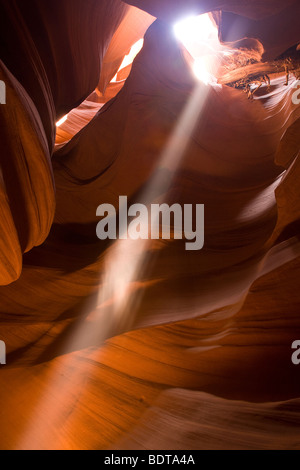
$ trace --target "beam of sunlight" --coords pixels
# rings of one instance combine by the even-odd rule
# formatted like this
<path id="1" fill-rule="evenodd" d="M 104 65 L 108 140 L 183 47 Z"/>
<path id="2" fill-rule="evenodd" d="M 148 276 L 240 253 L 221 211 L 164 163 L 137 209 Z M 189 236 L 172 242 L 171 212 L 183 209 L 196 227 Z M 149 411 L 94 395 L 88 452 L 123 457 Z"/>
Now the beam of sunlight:
<path id="1" fill-rule="evenodd" d="M 92 313 L 87 312 L 79 322 L 61 353 L 66 355 L 61 360 L 63 370 L 67 367 L 68 361 L 72 360 L 69 353 L 73 351 L 99 347 L 109 336 L 129 329 L 133 323 L 143 295 L 143 288 L 146 282 L 141 281 L 146 275 L 153 256 L 151 250 L 153 243 L 152 239 L 142 240 L 122 239 L 122 237 L 109 248 L 106 256 L 102 275 L 99 285 L 97 305 Z M 160 157 L 157 167 L 138 202 L 148 207 L 153 201 L 153 194 L 159 195 L 161 205 L 164 201 L 163 197 L 168 191 L 179 168 L 193 132 L 202 113 L 211 88 L 199 80 L 195 85 L 166 145 Z M 32 418 L 17 448 L 23 449 L 32 448 L 37 432 L 46 416 L 51 419 L 51 423 L 59 423 L 59 416 L 64 413 L 64 395 L 68 393 L 72 384 L 68 384 L 69 377 L 54 370 L 43 387 L 44 393 L 40 394 L 39 401 L 32 413 Z M 170 178 L 161 178 L 161 170 L 167 170 Z M 60 397 L 59 402 L 54 397 Z"/>
<path id="2" fill-rule="evenodd" d="M 152 242 L 150 238 L 134 240 L 129 238 L 125 240 L 120 239 L 115 244 L 108 256 L 106 267 L 98 297 L 98 305 L 92 316 L 93 320 L 97 323 L 97 317 L 101 318 L 104 310 L 108 308 L 109 312 L 105 316 L 110 318 L 110 322 L 115 326 L 119 323 L 121 328 L 132 324 L 142 296 L 139 281 L 146 272 L 153 255 L 150 250 Z M 152 194 L 154 193 L 160 196 L 166 194 L 178 169 L 205 103 L 209 92 L 209 87 L 204 86 L 200 81 L 191 94 L 189 100 L 162 154 L 156 169 L 146 188 L 139 199 L 139 203 L 149 207 L 152 202 Z M 161 177 L 159 170 L 168 169 L 170 178 Z M 148 219 L 144 221 L 146 227 L 149 227 Z M 158 225 L 159 220 L 151 222 Z M 165 201 L 160 200 L 160 205 Z"/>
<path id="3" fill-rule="evenodd" d="M 193 72 L 198 79 L 199 80 L 206 84 L 216 81 L 214 77 L 217 71 L 217 60 L 218 56 L 221 52 L 222 48 L 218 38 L 218 31 L 217 27 L 211 18 L 209 14 L 198 15 L 200 16 L 189 17 L 181 21 L 174 25 L 174 32 L 176 37 L 184 46 L 194 60 Z"/>

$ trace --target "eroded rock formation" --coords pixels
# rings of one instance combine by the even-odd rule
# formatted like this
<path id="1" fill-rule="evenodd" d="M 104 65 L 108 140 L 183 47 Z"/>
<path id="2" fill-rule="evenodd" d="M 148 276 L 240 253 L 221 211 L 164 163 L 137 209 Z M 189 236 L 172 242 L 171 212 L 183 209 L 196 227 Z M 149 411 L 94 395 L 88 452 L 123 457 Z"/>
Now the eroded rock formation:
<path id="1" fill-rule="evenodd" d="M 298 79 L 291 72 L 287 86 L 284 64 L 293 48 L 297 63 L 299 1 L 177 1 L 161 1 L 31 0 L 27 2 L 1 0 L 0 79 L 6 83 L 6 105 L 0 105 L 1 135 L 0 339 L 7 344 L 7 364 L 0 369 L 1 428 L 0 447 L 7 449 L 51 448 L 122 449 L 299 448 L 299 430 L 300 370 L 291 361 L 291 343 L 300 338 L 299 305 L 300 248 L 299 235 L 300 200 L 299 195 L 300 106 L 292 99 Z M 161 202 L 205 205 L 205 245 L 203 251 L 189 252 L 184 249 L 184 240 L 120 241 L 101 241 L 96 238 L 97 206 L 105 202 L 117 206 L 120 194 L 135 202 Z M 235 49 L 237 59 L 234 68 L 220 68 L 219 84 L 203 85 L 193 75 L 186 52 L 173 34 L 172 22 L 186 15 L 213 12 L 222 42 Z M 250 100 L 241 88 L 232 86 L 243 56 L 250 75 L 253 68 L 270 66 L 270 85 L 264 83 Z M 129 67 L 112 80 L 133 43 L 144 36 L 144 47 Z M 67 121 L 56 130 L 55 122 L 69 112 Z"/>

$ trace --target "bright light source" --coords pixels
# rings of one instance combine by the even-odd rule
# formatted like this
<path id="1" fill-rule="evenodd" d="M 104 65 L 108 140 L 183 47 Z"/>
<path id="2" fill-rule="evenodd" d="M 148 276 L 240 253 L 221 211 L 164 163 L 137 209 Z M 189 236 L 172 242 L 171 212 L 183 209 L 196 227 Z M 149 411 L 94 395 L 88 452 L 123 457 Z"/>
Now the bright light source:
<path id="1" fill-rule="evenodd" d="M 60 127 L 65 121 L 66 123 L 66 121 L 68 117 L 68 115 L 66 115 L 56 123 L 56 127 Z"/>
<path id="2" fill-rule="evenodd" d="M 208 14 L 205 14 L 193 17 L 189 17 L 175 24 L 174 29 L 175 35 L 188 49 L 189 43 L 204 43 L 208 44 L 209 42 L 218 40 L 218 31 L 215 25 Z"/>
<path id="3" fill-rule="evenodd" d="M 208 14 L 204 14 L 199 16 L 189 17 L 175 24 L 174 29 L 175 35 L 186 48 L 195 61 L 193 68 L 194 73 L 199 80 L 207 84 L 214 80 L 213 73 L 215 68 L 216 56 L 221 47 L 218 38 L 218 29 Z"/>
<path id="4" fill-rule="evenodd" d="M 115 75 L 111 81 L 112 82 L 116 82 L 119 71 L 131 64 L 132 64 L 135 58 L 142 48 L 144 43 L 144 39 L 141 39 L 135 43 L 131 48 L 129 54 L 126 55 L 123 60 L 121 65 L 118 70 L 117 74 Z"/>
<path id="5" fill-rule="evenodd" d="M 135 43 L 132 47 L 128 55 L 125 56 L 121 65 L 119 69 L 120 70 L 131 64 L 135 58 L 142 48 L 144 43 L 144 39 L 141 39 Z"/>
<path id="6" fill-rule="evenodd" d="M 206 85 L 208 85 L 210 82 L 212 78 L 207 68 L 207 65 L 204 59 L 200 58 L 197 58 L 199 59 L 196 59 L 193 66 L 193 70 L 196 77 Z"/>

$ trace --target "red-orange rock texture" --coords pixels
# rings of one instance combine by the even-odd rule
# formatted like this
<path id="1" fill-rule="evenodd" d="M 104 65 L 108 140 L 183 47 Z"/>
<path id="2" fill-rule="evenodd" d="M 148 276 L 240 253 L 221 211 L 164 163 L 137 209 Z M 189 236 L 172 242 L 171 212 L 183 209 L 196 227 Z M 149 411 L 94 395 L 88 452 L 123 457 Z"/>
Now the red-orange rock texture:
<path id="1" fill-rule="evenodd" d="M 0 227 L 0 339 L 7 345 L 7 364 L 0 367 L 0 449 L 300 449 L 300 367 L 291 362 L 293 340 L 300 340 L 300 235 L 300 106 L 292 102 L 297 79 L 291 75 L 288 87 L 284 70 L 270 75 L 271 87 L 263 86 L 251 101 L 242 90 L 223 85 L 206 86 L 198 82 L 172 29 L 173 22 L 186 15 L 214 12 L 221 41 L 239 47 L 241 54 L 258 54 L 262 61 L 273 61 L 300 42 L 298 1 L 256 0 L 189 0 L 174 2 L 170 0 L 27 0 L 0 0 L 0 79 L 6 83 L 6 104 L 0 105 L 1 160 Z M 105 202 L 117 206 L 120 195 L 126 195 L 131 202 L 148 201 L 205 205 L 205 244 L 202 251 L 186 252 L 183 240 L 158 240 L 141 243 L 99 241 L 96 236 L 96 207 Z M 112 81 L 131 46 L 144 36 L 144 45 L 131 66 Z M 178 167 L 166 155 L 183 147 Z M 182 117 L 192 111 L 195 120 L 190 127 Z M 56 129 L 56 122 L 69 112 L 67 121 Z M 196 100 L 205 95 L 203 106 Z"/>

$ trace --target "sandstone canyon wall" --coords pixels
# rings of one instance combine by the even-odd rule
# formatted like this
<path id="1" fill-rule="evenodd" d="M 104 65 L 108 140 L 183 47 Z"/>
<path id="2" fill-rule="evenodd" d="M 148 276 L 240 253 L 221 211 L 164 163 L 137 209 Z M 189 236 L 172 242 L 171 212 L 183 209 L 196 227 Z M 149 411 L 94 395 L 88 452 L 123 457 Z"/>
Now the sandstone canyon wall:
<path id="1" fill-rule="evenodd" d="M 293 54 L 295 67 L 300 65 L 299 1 L 237 0 L 139 0 L 124 2 L 120 0 L 0 0 L 0 80 L 6 84 L 6 104 L 0 104 L 1 139 L 0 338 L 7 346 L 6 366 L 0 366 L 0 449 L 300 449 L 300 367 L 291 362 L 293 341 L 300 340 L 300 236 L 300 105 L 293 100 L 297 84 L 297 72 L 291 72 L 287 86 L 284 62 Z M 205 245 L 201 251 L 185 251 L 185 240 L 100 240 L 96 237 L 97 207 L 105 202 L 119 208 L 119 196 L 127 196 L 130 203 L 205 204 Z M 227 85 L 237 79 L 237 62 L 224 83 L 220 69 L 219 83 L 204 86 L 192 73 L 187 53 L 173 34 L 173 23 L 185 15 L 213 12 L 221 43 L 235 50 L 236 57 L 257 57 L 248 67 L 269 67 L 270 86 L 263 84 L 250 100 L 241 88 Z M 114 79 L 129 49 L 143 37 L 143 47 L 130 66 Z M 68 120 L 58 128 L 55 123 L 68 113 Z"/>

